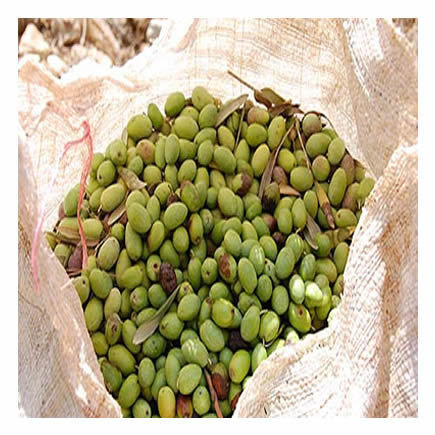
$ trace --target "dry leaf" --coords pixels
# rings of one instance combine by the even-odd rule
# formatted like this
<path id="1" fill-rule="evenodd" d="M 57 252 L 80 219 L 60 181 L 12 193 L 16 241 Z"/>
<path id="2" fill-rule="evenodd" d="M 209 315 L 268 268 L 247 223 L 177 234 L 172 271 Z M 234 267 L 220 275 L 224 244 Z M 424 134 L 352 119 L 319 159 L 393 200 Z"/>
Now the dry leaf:
<path id="1" fill-rule="evenodd" d="M 140 344 L 146 340 L 150 335 L 152 335 L 159 325 L 160 321 L 167 311 L 178 293 L 180 286 L 180 284 L 171 294 L 165 302 L 153 316 L 139 327 L 136 332 L 133 338 L 133 344 Z"/>
<path id="2" fill-rule="evenodd" d="M 291 102 L 292 101 L 286 101 L 282 103 L 274 106 L 269 110 L 270 115 L 273 117 L 278 116 L 286 112 L 287 110 L 292 108 L 293 106 Z"/>
<path id="3" fill-rule="evenodd" d="M 317 233 L 321 232 L 321 230 L 319 226 L 316 222 L 311 216 L 312 215 L 307 214 L 307 223 L 303 233 L 304 233 L 305 238 L 309 245 L 314 249 L 318 249 L 318 246 L 315 240 L 315 237 Z"/>
<path id="4" fill-rule="evenodd" d="M 123 167 L 119 167 L 118 172 L 123 180 L 126 184 L 129 190 L 138 190 L 144 188 L 147 184 L 140 180 L 134 172 L 128 169 Z"/>
<path id="5" fill-rule="evenodd" d="M 111 226 L 122 217 L 126 210 L 126 200 L 124 200 L 116 209 L 112 211 L 112 212 L 109 216 L 107 222 L 108 225 Z"/>
<path id="6" fill-rule="evenodd" d="M 78 234 L 76 237 L 66 236 L 59 232 L 59 229 L 57 233 L 52 233 L 56 238 L 59 242 L 67 243 L 72 245 L 76 245 L 81 242 L 80 236 Z M 89 247 L 96 247 L 99 242 L 99 240 L 95 239 L 86 239 L 86 246 Z"/>
<path id="7" fill-rule="evenodd" d="M 258 196 L 261 200 L 263 195 L 265 187 L 270 183 L 272 177 L 273 169 L 275 165 L 278 154 L 285 140 L 293 126 L 290 127 L 286 132 L 281 140 L 279 145 L 271 154 L 267 165 L 263 173 L 259 189 Z"/>
<path id="8" fill-rule="evenodd" d="M 247 105 L 247 101 L 244 102 L 239 122 L 239 124 L 236 137 L 235 147 L 233 153 L 235 154 L 236 151 L 238 146 L 241 132 L 242 128 L 243 121 L 246 111 Z"/>
<path id="9" fill-rule="evenodd" d="M 273 89 L 265 87 L 261 89 L 262 94 L 274 105 L 279 105 L 285 102 L 286 100 L 274 91 Z M 291 105 L 291 100 L 288 100 L 290 103 Z"/>
<path id="10" fill-rule="evenodd" d="M 315 186 L 315 190 L 319 203 L 320 206 L 326 217 L 328 224 L 331 229 L 335 229 L 335 224 L 330 203 L 327 195 L 320 184 L 315 180 L 314 182 Z"/>
<path id="11" fill-rule="evenodd" d="M 273 169 L 275 165 L 278 154 L 281 147 L 281 145 L 279 145 L 271 154 L 268 161 L 267 165 L 263 173 L 259 189 L 258 196 L 261 200 L 262 199 L 264 191 L 267 185 L 270 184 L 272 177 Z"/>
<path id="12" fill-rule="evenodd" d="M 260 103 L 265 105 L 268 109 L 272 107 L 273 105 L 272 101 L 268 97 L 267 93 L 263 93 L 262 90 L 258 90 L 254 87 L 238 76 L 234 73 L 228 69 L 228 73 L 237 80 L 253 91 L 255 100 Z"/>
<path id="13" fill-rule="evenodd" d="M 284 195 L 295 196 L 300 196 L 300 192 L 299 192 L 293 188 L 289 185 L 285 185 L 281 184 L 280 187 L 280 194 Z"/>
<path id="14" fill-rule="evenodd" d="M 124 128 L 121 135 L 121 140 L 125 143 L 123 144 L 127 144 L 128 140 L 128 135 L 127 128 Z"/>
<path id="15" fill-rule="evenodd" d="M 248 97 L 248 94 L 243 94 L 238 97 L 234 99 L 229 101 L 229 102 L 222 106 L 221 110 L 219 111 L 217 115 L 217 119 L 215 124 L 215 128 L 219 127 L 225 119 L 229 116 L 234 112 L 239 109 L 241 105 L 243 105 L 246 101 Z"/>
<path id="16" fill-rule="evenodd" d="M 254 90 L 254 97 L 257 102 L 264 105 L 269 109 L 274 105 L 272 103 L 267 96 L 260 91 L 258 90 Z"/>
<path id="17" fill-rule="evenodd" d="M 288 109 L 283 112 L 283 115 L 287 117 L 290 117 L 296 114 L 303 114 L 304 112 L 299 108 L 299 104 L 295 105 L 293 105 Z"/>
<path id="18" fill-rule="evenodd" d="M 80 241 L 80 235 L 78 229 L 74 229 L 69 227 L 60 227 L 60 225 L 57 229 L 56 237 L 57 237 L 72 241 Z"/>
<path id="19" fill-rule="evenodd" d="M 83 254 L 81 242 L 79 242 L 74 249 L 68 260 L 67 268 L 66 269 L 71 271 L 80 270 L 81 270 L 82 266 L 82 252 Z"/>
<path id="20" fill-rule="evenodd" d="M 207 370 L 204 367 L 204 373 L 209 389 L 212 402 L 213 402 L 217 417 L 219 418 L 223 418 L 223 415 L 220 409 L 219 405 L 219 401 L 215 390 L 212 383 L 211 377 Z"/>

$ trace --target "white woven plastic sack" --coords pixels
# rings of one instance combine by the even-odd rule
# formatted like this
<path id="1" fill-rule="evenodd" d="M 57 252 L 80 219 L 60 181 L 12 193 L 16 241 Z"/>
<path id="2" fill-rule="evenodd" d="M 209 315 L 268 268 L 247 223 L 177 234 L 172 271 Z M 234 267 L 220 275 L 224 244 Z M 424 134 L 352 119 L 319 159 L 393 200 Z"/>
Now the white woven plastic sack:
<path id="1" fill-rule="evenodd" d="M 151 101 L 162 107 L 169 92 L 180 89 L 188 96 L 195 85 L 204 85 L 216 96 L 224 100 L 248 91 L 225 72 L 230 69 L 258 88 L 267 86 L 301 104 L 302 109 L 324 111 L 344 140 L 353 157 L 361 161 L 377 180 L 354 236 L 346 271 L 344 296 L 332 326 L 294 345 L 289 344 L 276 352 L 258 368 L 238 403 L 234 417 L 325 416 L 409 417 L 418 415 L 417 327 L 417 230 L 418 157 L 417 148 L 417 49 L 386 20 L 223 19 L 168 22 L 154 45 L 121 68 L 106 69 L 90 62 L 81 62 L 59 81 L 37 64 L 26 62 L 19 66 L 18 82 L 19 122 L 18 174 L 19 180 L 19 287 L 18 291 L 19 313 L 19 407 L 27 416 L 74 417 L 90 416 L 120 417 L 120 410 L 115 400 L 107 393 L 84 321 L 81 304 L 67 275 L 42 238 L 37 248 L 40 294 L 34 292 L 30 258 L 33 235 L 41 212 L 46 211 L 45 230 L 50 229 L 56 220 L 58 206 L 66 191 L 80 180 L 81 169 L 87 152 L 85 144 L 70 150 L 61 162 L 53 186 L 50 181 L 65 143 L 83 136 L 82 120 L 89 122 L 96 152 L 104 149 L 109 142 L 120 135 L 129 117 L 143 110 Z"/>

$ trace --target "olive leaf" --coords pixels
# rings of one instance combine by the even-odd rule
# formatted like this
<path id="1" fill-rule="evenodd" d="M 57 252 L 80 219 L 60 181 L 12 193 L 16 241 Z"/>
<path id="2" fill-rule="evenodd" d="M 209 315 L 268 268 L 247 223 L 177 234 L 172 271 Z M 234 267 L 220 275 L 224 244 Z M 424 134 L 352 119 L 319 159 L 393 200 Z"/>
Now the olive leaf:
<path id="1" fill-rule="evenodd" d="M 254 90 L 254 97 L 257 102 L 264 105 L 269 109 L 271 109 L 273 105 L 273 104 L 270 100 L 265 94 L 258 90 Z"/>
<path id="2" fill-rule="evenodd" d="M 60 242 L 67 243 L 73 245 L 77 245 L 81 241 L 79 233 L 75 230 L 70 228 L 58 228 L 56 233 L 52 233 Z M 92 239 L 86 238 L 86 247 L 94 247 L 98 245 L 100 239 Z"/>
<path id="3" fill-rule="evenodd" d="M 74 277 L 80 275 L 82 270 L 83 254 L 82 246 L 81 242 L 79 242 L 74 249 L 68 260 L 66 271 L 69 277 Z"/>
<path id="4" fill-rule="evenodd" d="M 219 127 L 225 119 L 229 116 L 234 112 L 239 109 L 241 105 L 245 104 L 246 101 L 248 97 L 248 94 L 243 94 L 238 97 L 232 100 L 231 100 L 222 106 L 221 110 L 218 112 L 216 121 L 215 126 L 215 128 Z"/>
<path id="5" fill-rule="evenodd" d="M 104 243 L 110 236 L 110 233 L 107 233 L 104 238 L 101 239 L 95 247 L 95 253 L 97 254 L 100 248 Z"/>
<path id="6" fill-rule="evenodd" d="M 293 126 L 290 127 L 283 136 L 279 145 L 271 154 L 264 172 L 263 173 L 259 188 L 258 197 L 262 199 L 264 191 L 267 185 L 270 184 L 272 177 L 273 169 L 275 165 L 278 154 L 285 140 Z"/>
<path id="7" fill-rule="evenodd" d="M 333 216 L 331 206 L 327 195 L 320 184 L 315 180 L 314 179 L 315 190 L 319 203 L 320 206 L 326 217 L 328 224 L 331 229 L 335 229 L 334 217 Z"/>
<path id="8" fill-rule="evenodd" d="M 292 116 L 291 118 L 290 116 L 288 123 L 290 130 L 289 134 L 288 136 L 291 142 L 293 142 L 295 141 L 297 137 L 296 124 L 296 119 L 298 119 L 294 116 Z"/>
<path id="9" fill-rule="evenodd" d="M 316 249 L 314 250 L 318 249 L 318 245 L 317 244 L 306 227 L 305 227 L 303 231 L 303 234 L 305 239 L 311 248 Z"/>
<path id="10" fill-rule="evenodd" d="M 266 97 L 272 104 L 276 106 L 281 104 L 285 102 L 286 100 L 278 94 L 272 89 L 267 87 L 261 89 L 261 91 L 262 95 Z M 290 103 L 291 105 L 291 100 L 288 100 Z"/>
<path id="11" fill-rule="evenodd" d="M 86 241 L 86 246 L 92 248 L 96 247 L 98 245 L 99 241 L 98 239 L 85 239 Z"/>
<path id="12" fill-rule="evenodd" d="M 133 338 L 133 344 L 140 344 L 146 340 L 149 336 L 153 334 L 156 329 L 158 328 L 160 321 L 166 313 L 177 295 L 180 285 L 178 285 L 168 298 L 155 314 L 138 328 Z"/>
<path id="13" fill-rule="evenodd" d="M 108 218 L 107 223 L 109 227 L 111 226 L 122 217 L 126 210 L 126 200 L 124 200 L 116 209 L 112 211 Z"/>
<path id="14" fill-rule="evenodd" d="M 110 233 L 111 229 L 108 223 L 110 216 L 109 214 L 106 214 L 103 219 L 102 221 L 103 225 L 104 234 L 106 235 Z"/>
<path id="15" fill-rule="evenodd" d="M 62 242 L 71 244 L 76 246 L 81 240 L 80 235 L 78 229 L 71 228 L 67 227 L 58 227 L 57 232 L 53 234 L 56 238 Z M 99 243 L 99 239 L 86 239 L 86 245 L 89 247 L 94 247 Z"/>
<path id="16" fill-rule="evenodd" d="M 282 183 L 279 187 L 280 191 L 280 194 L 284 195 L 293 196 L 300 196 L 300 192 L 299 192 L 290 186 L 288 185 L 282 185 Z"/>
<path id="17" fill-rule="evenodd" d="M 282 115 L 286 117 L 290 117 L 295 114 L 303 114 L 304 112 L 299 108 L 299 104 L 292 104 L 291 100 L 287 100 L 289 101 L 284 101 L 284 102 L 274 106 L 273 107 L 269 109 L 269 114 L 273 117 L 280 115 Z"/>
<path id="18" fill-rule="evenodd" d="M 51 236 L 57 239 L 60 238 L 57 236 L 59 235 L 55 233 L 57 232 L 52 231 L 45 231 L 45 235 Z"/>
<path id="19" fill-rule="evenodd" d="M 80 241 L 73 250 L 70 256 L 69 257 L 67 264 L 67 269 L 76 270 L 80 270 L 82 266 L 82 260 L 83 254 L 82 245 Z"/>
<path id="20" fill-rule="evenodd" d="M 78 229 L 76 229 L 68 227 L 63 227 L 59 226 L 57 229 L 56 237 L 68 240 L 69 241 L 79 241 L 80 239 L 80 235 Z"/>
<path id="21" fill-rule="evenodd" d="M 121 135 L 121 139 L 125 145 L 126 143 L 127 145 L 128 139 L 128 135 L 127 128 L 124 128 Z"/>
<path id="22" fill-rule="evenodd" d="M 147 184 L 140 180 L 134 172 L 128 169 L 123 167 L 119 167 L 118 172 L 121 177 L 126 184 L 129 190 L 136 190 L 144 188 Z"/>
<path id="23" fill-rule="evenodd" d="M 243 121 L 245 114 L 247 105 L 245 100 L 245 102 L 243 105 L 243 106 L 239 122 L 236 138 L 235 147 L 233 153 L 235 154 L 236 151 L 239 144 L 239 141 L 241 133 Z"/>
<path id="24" fill-rule="evenodd" d="M 307 214 L 307 221 L 306 226 L 304 229 L 303 233 L 308 244 L 314 249 L 318 249 L 318 245 L 315 240 L 315 237 L 317 233 L 321 232 L 321 230 L 319 226 L 311 216 L 311 215 Z"/>
<path id="25" fill-rule="evenodd" d="M 299 104 L 296 104 L 287 109 L 283 112 L 284 116 L 289 117 L 296 114 L 303 114 L 304 112 L 299 108 Z"/>
<path id="26" fill-rule="evenodd" d="M 283 101 L 285 102 L 276 105 L 271 108 L 270 107 L 269 114 L 273 117 L 278 116 L 282 114 L 293 107 L 291 101 Z"/>
<path id="27" fill-rule="evenodd" d="M 300 104 L 293 104 L 290 99 L 286 100 L 272 89 L 267 87 L 261 89 L 257 89 L 253 86 L 231 71 L 227 70 L 228 74 L 253 91 L 255 100 L 259 103 L 265 105 L 269 111 L 272 117 L 277 116 L 283 114 L 288 117 L 298 113 L 303 114 L 304 112 L 299 108 Z"/>
<path id="28" fill-rule="evenodd" d="M 278 153 L 281 147 L 281 145 L 278 147 L 270 154 L 268 162 L 266 167 L 263 173 L 259 189 L 258 196 L 261 200 L 262 199 L 266 186 L 270 184 L 272 178 L 273 170 L 273 169 L 275 165 Z"/>

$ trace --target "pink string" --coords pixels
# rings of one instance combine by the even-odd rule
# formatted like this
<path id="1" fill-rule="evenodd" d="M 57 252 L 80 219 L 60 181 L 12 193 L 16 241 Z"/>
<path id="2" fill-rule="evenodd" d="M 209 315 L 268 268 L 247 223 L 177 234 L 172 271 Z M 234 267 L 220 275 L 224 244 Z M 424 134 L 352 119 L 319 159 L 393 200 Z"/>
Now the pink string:
<path id="1" fill-rule="evenodd" d="M 51 181 L 50 186 L 54 184 L 57 167 L 59 163 L 59 160 L 62 160 L 68 150 L 73 146 L 81 143 L 86 142 L 88 147 L 88 155 L 82 171 L 79 191 L 79 195 L 77 211 L 77 216 L 82 247 L 82 268 L 86 268 L 88 260 L 87 247 L 82 224 L 80 216 L 80 212 L 83 201 L 85 190 L 85 184 L 90 172 L 93 155 L 93 144 L 92 137 L 90 133 L 90 127 L 88 121 L 83 121 L 82 126 L 85 131 L 84 135 L 79 139 L 68 142 L 64 145 L 64 149 L 57 163 L 55 172 Z M 39 217 L 32 244 L 31 260 L 35 291 L 39 297 L 40 292 L 40 284 L 37 265 L 37 249 L 45 217 L 45 203 L 44 203 Z"/>

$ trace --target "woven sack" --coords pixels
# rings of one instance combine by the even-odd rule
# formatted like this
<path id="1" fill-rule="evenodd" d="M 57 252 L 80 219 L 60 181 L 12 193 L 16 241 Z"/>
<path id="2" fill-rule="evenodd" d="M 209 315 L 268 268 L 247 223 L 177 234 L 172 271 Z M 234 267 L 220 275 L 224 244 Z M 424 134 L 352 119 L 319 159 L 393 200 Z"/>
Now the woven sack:
<path id="1" fill-rule="evenodd" d="M 43 230 L 50 230 L 56 221 L 58 206 L 68 189 L 78 182 L 87 152 L 85 144 L 71 148 L 60 161 L 64 144 L 83 135 L 82 121 L 89 121 L 95 151 L 103 151 L 109 142 L 120 135 L 128 119 L 154 101 L 162 108 L 169 92 L 180 89 L 188 96 L 195 85 L 203 85 L 223 100 L 248 91 L 226 73 L 230 69 L 258 88 L 267 86 L 300 104 L 303 110 L 318 110 L 327 114 L 353 156 L 364 164 L 377 183 L 367 202 L 354 237 L 344 277 L 344 296 L 333 325 L 293 345 L 288 344 L 274 353 L 256 371 L 238 403 L 234 417 L 323 416 L 409 417 L 418 415 L 417 326 L 418 301 L 417 252 L 418 191 L 417 62 L 416 33 L 412 43 L 387 20 L 336 19 L 229 19 L 209 20 L 196 19 L 176 22 L 168 20 L 154 45 L 120 68 L 108 69 L 88 61 L 81 62 L 58 81 L 38 63 L 24 61 L 18 65 L 18 178 L 19 182 L 18 221 L 18 374 L 19 408 L 23 415 L 34 417 L 120 417 L 120 408 L 106 390 L 85 324 L 81 304 L 73 286 L 43 237 L 35 248 L 41 292 L 35 293 L 31 263 L 32 241 L 41 216 L 45 216 Z"/>

